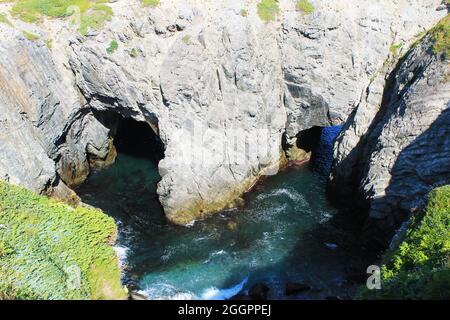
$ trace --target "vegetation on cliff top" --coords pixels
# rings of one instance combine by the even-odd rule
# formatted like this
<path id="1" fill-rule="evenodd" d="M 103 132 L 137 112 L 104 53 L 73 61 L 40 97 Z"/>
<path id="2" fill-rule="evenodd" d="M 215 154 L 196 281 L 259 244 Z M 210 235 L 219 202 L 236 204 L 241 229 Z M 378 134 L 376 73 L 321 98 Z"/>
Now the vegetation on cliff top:
<path id="1" fill-rule="evenodd" d="M 433 50 L 435 54 L 442 54 L 443 59 L 450 59 L 450 14 L 444 18 L 433 28 L 431 32 L 433 37 L 434 43 Z"/>
<path id="2" fill-rule="evenodd" d="M 155 7 L 159 5 L 160 0 L 142 0 L 142 4 L 145 6 Z"/>
<path id="3" fill-rule="evenodd" d="M 269 22 L 275 20 L 280 10 L 278 2 L 278 0 L 262 0 L 258 3 L 257 8 L 257 12 L 260 18 L 265 22 Z"/>
<path id="4" fill-rule="evenodd" d="M 374 290 L 362 289 L 358 297 L 362 299 L 450 299 L 450 185 L 434 189 L 429 195 L 426 209 L 422 214 L 413 217 L 401 244 L 386 253 L 383 259 L 383 264 L 381 269 L 382 285 L 381 290 Z"/>
<path id="5" fill-rule="evenodd" d="M 126 292 L 120 281 L 120 271 L 115 252 L 111 245 L 116 236 L 116 225 L 112 219 L 99 210 L 80 207 L 75 209 L 46 197 L 37 195 L 21 187 L 11 185 L 0 181 L 0 299 L 126 299 Z"/>
<path id="6" fill-rule="evenodd" d="M 44 16 L 54 18 L 73 17 L 72 22 L 78 26 L 78 30 L 82 35 L 86 35 L 90 28 L 94 30 L 99 30 L 104 26 L 105 22 L 111 20 L 113 14 L 113 10 L 108 4 L 109 0 L 0 0 L 0 3 L 4 3 L 15 2 L 11 10 L 11 15 L 29 23 L 33 23 L 39 21 Z M 160 0 L 141 0 L 143 6 L 155 7 L 159 4 Z"/>
<path id="7" fill-rule="evenodd" d="M 308 0 L 298 0 L 297 4 L 297 8 L 302 11 L 308 14 L 313 13 L 315 9 L 311 2 Z"/>

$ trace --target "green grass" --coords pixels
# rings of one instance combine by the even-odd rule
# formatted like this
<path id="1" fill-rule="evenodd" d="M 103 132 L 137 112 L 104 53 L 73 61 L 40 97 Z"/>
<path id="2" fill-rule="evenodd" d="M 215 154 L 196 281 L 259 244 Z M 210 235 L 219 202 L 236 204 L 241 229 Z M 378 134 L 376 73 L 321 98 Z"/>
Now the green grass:
<path id="1" fill-rule="evenodd" d="M 267 23 L 268 22 L 275 20 L 280 11 L 278 1 L 276 0 L 262 0 L 258 3 L 257 8 L 257 13 L 261 20 Z"/>
<path id="2" fill-rule="evenodd" d="M 248 15 L 248 10 L 244 9 L 241 9 L 240 14 L 242 17 L 247 17 Z"/>
<path id="3" fill-rule="evenodd" d="M 106 49 L 107 53 L 110 54 L 114 53 L 118 48 L 119 46 L 118 42 L 116 40 L 112 40 L 109 45 Z"/>
<path id="4" fill-rule="evenodd" d="M 26 39 L 31 41 L 35 41 L 39 39 L 40 38 L 39 35 L 34 34 L 26 31 L 24 29 L 22 32 Z"/>
<path id="5" fill-rule="evenodd" d="M 75 22 L 80 24 L 79 25 L 78 31 L 85 36 L 90 28 L 97 30 L 101 29 L 106 21 L 110 20 L 113 15 L 112 9 L 107 5 L 108 1 L 106 0 L 16 0 L 14 5 L 11 10 L 11 14 L 15 17 L 20 19 L 25 22 L 31 23 L 39 21 L 43 15 L 50 18 L 62 18 L 70 16 L 74 17 Z M 79 12 L 79 18 L 77 16 Z"/>
<path id="6" fill-rule="evenodd" d="M 442 59 L 450 59 L 450 15 L 448 15 L 440 21 L 431 31 L 434 42 L 433 50 L 436 55 L 442 55 Z"/>
<path id="7" fill-rule="evenodd" d="M 34 23 L 39 21 L 43 16 L 51 18 L 59 18 L 72 17 L 72 23 L 78 26 L 78 32 L 83 35 L 88 35 L 89 29 L 96 30 L 101 30 L 106 22 L 112 19 L 113 14 L 113 10 L 108 4 L 109 0 L 0 0 L 0 3 L 11 2 L 15 3 L 11 10 L 11 15 L 16 18 L 28 23 Z M 140 0 L 143 6 L 155 7 L 159 5 L 160 0 Z M 0 23 L 5 20 L 0 15 Z"/>
<path id="8" fill-rule="evenodd" d="M 10 26 L 13 27 L 13 25 L 9 20 L 6 15 L 7 14 L 1 13 L 0 14 L 0 23 L 2 23 Z"/>
<path id="9" fill-rule="evenodd" d="M 145 6 L 155 7 L 159 5 L 160 1 L 161 0 L 142 0 L 142 4 Z"/>
<path id="10" fill-rule="evenodd" d="M 99 210 L 81 207 L 74 209 L 69 206 L 43 196 L 39 196 L 21 187 L 11 185 L 0 181 L 0 300 L 7 299 L 126 299 L 126 292 L 120 282 L 120 273 L 115 252 L 111 246 L 117 233 L 115 221 Z M 71 268 L 79 268 L 81 285 L 75 288 L 68 286 Z"/>
<path id="11" fill-rule="evenodd" d="M 112 16 L 113 16 L 113 12 L 112 8 L 106 5 L 102 4 L 94 4 L 88 13 L 81 14 L 79 27 L 78 30 L 80 34 L 85 35 L 87 34 L 90 28 L 94 30 L 100 30 L 104 27 L 105 22 L 111 20 Z"/>
<path id="12" fill-rule="evenodd" d="M 309 0 L 298 0 L 297 4 L 297 8 L 305 13 L 309 14 L 313 13 L 315 9 L 314 7 Z"/>
<path id="13" fill-rule="evenodd" d="M 428 202 L 425 212 L 412 218 L 410 225 L 401 244 L 396 248 L 387 252 L 383 258 L 383 264 L 381 268 L 382 284 L 381 290 L 369 290 L 365 288 L 359 292 L 358 298 L 363 299 L 450 299 L 450 185 L 434 189 L 428 196 Z"/>
<path id="14" fill-rule="evenodd" d="M 390 53 L 395 57 L 397 57 L 402 46 L 402 44 L 392 44 L 389 49 Z"/>

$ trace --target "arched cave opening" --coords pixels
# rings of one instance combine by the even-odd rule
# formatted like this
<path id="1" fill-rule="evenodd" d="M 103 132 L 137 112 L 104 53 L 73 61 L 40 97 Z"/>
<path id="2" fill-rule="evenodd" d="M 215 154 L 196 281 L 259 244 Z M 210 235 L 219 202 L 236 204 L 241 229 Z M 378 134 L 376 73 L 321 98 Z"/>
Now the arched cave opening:
<path id="1" fill-rule="evenodd" d="M 301 149 L 309 153 L 310 152 L 314 153 L 319 145 L 323 128 L 324 127 L 314 126 L 314 127 L 301 131 L 297 134 L 296 146 L 300 149 Z"/>
<path id="2" fill-rule="evenodd" d="M 123 153 L 135 156 L 136 157 L 145 158 L 153 162 L 157 165 L 164 155 L 164 148 L 162 143 L 158 136 L 155 134 L 150 125 L 144 122 L 139 122 L 133 119 L 125 118 L 118 116 L 118 119 L 116 127 L 116 131 L 113 137 L 114 145 L 116 148 L 118 153 Z"/>
<path id="3" fill-rule="evenodd" d="M 318 174 L 320 179 L 324 182 L 327 180 L 332 166 L 333 158 L 333 149 L 335 141 L 342 129 L 342 125 L 338 125 L 334 126 L 328 126 L 324 127 L 316 126 L 302 131 L 297 134 L 296 147 L 308 153 L 311 152 L 311 156 L 309 164 L 310 168 Z"/>
<path id="4" fill-rule="evenodd" d="M 95 117 L 106 127 L 110 130 L 110 135 L 117 152 L 115 162 L 105 168 L 92 171 L 86 181 L 75 190 L 83 202 L 101 209 L 114 218 L 121 224 L 121 230 L 145 228 L 148 224 L 165 220 L 164 213 L 157 194 L 157 184 L 160 180 L 158 169 L 158 163 L 164 156 L 164 148 L 162 142 L 149 124 L 120 116 L 116 113 L 108 112 L 96 112 Z"/>

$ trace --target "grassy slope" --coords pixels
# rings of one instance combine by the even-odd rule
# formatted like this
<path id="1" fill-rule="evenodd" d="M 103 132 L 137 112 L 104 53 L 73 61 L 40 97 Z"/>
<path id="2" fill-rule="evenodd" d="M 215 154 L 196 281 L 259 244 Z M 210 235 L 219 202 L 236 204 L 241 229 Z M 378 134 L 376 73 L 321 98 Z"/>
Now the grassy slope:
<path id="1" fill-rule="evenodd" d="M 116 226 L 113 219 L 98 210 L 85 208 L 73 208 L 43 196 L 39 196 L 21 187 L 14 186 L 0 181 L 0 299 L 124 299 L 127 295 L 120 282 L 120 273 L 115 252 L 111 246 L 116 234 Z M 81 287 L 72 290 L 67 284 L 70 277 L 70 269 L 76 267 L 81 271 Z"/>
<path id="2" fill-rule="evenodd" d="M 429 195 L 427 207 L 424 213 L 413 218 L 401 244 L 396 248 L 387 252 L 384 257 L 381 271 L 382 281 L 382 290 L 370 290 L 364 288 L 360 292 L 358 298 L 363 299 L 450 299 L 450 185 L 434 189 Z"/>

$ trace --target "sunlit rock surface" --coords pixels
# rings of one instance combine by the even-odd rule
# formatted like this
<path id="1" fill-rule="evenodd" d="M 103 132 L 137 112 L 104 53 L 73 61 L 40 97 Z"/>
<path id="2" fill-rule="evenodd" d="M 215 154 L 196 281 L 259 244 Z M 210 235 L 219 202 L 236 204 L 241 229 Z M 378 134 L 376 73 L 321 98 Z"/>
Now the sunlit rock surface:
<path id="1" fill-rule="evenodd" d="M 441 54 L 435 54 L 433 47 L 434 42 L 431 35 L 428 35 L 409 52 L 389 77 L 383 95 L 377 91 L 375 97 L 369 90 L 365 99 L 348 120 L 335 146 L 334 155 L 335 160 L 331 176 L 330 186 L 333 194 L 341 200 L 347 199 L 362 208 L 367 209 L 369 216 L 376 227 L 392 232 L 408 215 L 423 207 L 426 194 L 436 187 L 450 183 L 450 89 L 448 60 Z"/>
<path id="2" fill-rule="evenodd" d="M 72 196 L 67 186 L 79 185 L 92 170 L 89 158 L 104 159 L 108 164 L 115 155 L 112 143 L 114 124 L 96 118 L 95 111 L 109 111 L 125 117 L 147 122 L 161 139 L 165 147 L 164 159 L 160 163 L 159 197 L 169 219 L 177 223 L 184 224 L 236 203 L 242 193 L 253 185 L 262 174 L 274 174 L 284 159 L 281 148 L 283 133 L 288 146 L 293 145 L 298 132 L 316 125 L 323 126 L 342 123 L 362 100 L 371 80 L 384 72 L 382 68 L 393 44 L 408 47 L 419 33 L 431 28 L 446 12 L 436 10 L 441 0 L 407 1 L 313 1 L 314 13 L 306 14 L 296 9 L 294 1 L 279 0 L 280 11 L 275 21 L 264 23 L 257 14 L 257 1 L 162 1 L 157 8 L 143 8 L 139 1 L 120 0 L 110 4 L 115 14 L 102 30 L 89 32 L 87 37 L 78 36 L 67 20 L 47 20 L 39 25 L 30 25 L 11 18 L 14 27 L 0 23 L 0 177 L 39 191 Z M 38 40 L 27 40 L 20 30 L 26 30 L 40 36 Z M 114 39 L 119 47 L 111 53 L 106 50 Z M 0 12 L 6 12 L 11 5 L 1 3 Z M 50 38 L 52 46 L 46 46 Z"/>

